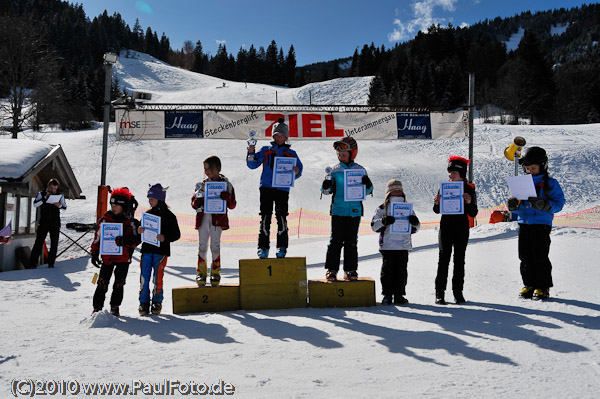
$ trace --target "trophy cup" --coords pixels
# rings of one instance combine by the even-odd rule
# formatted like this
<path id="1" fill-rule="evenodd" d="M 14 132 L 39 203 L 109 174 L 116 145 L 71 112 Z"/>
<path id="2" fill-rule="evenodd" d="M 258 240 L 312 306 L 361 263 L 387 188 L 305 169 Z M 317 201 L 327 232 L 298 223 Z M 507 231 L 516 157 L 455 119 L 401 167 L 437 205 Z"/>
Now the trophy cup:
<path id="1" fill-rule="evenodd" d="M 255 147 L 257 142 L 257 141 L 254 137 L 256 136 L 256 132 L 251 130 L 249 134 L 250 138 L 247 142 L 249 147 Z M 256 161 L 256 157 L 255 153 L 248 153 L 247 156 L 247 161 Z"/>
<path id="2" fill-rule="evenodd" d="M 196 185 L 195 193 L 195 197 L 198 198 L 203 199 L 204 195 L 204 188 L 202 182 L 198 182 Z M 201 205 L 197 210 L 198 213 L 203 211 L 204 206 L 204 202 L 203 200 Z"/>
<path id="3" fill-rule="evenodd" d="M 331 181 L 332 179 L 332 174 L 331 176 L 332 168 L 329 166 L 325 168 L 326 175 L 324 179 L 328 181 Z M 331 185 L 328 189 L 324 190 L 325 191 L 329 193 L 332 189 Z"/>

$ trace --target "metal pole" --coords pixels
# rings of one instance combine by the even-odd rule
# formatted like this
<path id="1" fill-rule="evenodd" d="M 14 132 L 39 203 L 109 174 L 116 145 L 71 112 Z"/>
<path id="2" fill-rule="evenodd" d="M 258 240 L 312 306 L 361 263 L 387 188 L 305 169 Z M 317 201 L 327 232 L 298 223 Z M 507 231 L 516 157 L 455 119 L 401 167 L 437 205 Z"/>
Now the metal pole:
<path id="1" fill-rule="evenodd" d="M 104 101 L 103 131 L 102 156 L 101 182 L 100 185 L 104 186 L 106 182 L 107 156 L 107 147 L 108 131 L 110 119 L 110 102 L 111 94 L 112 72 L 112 63 L 108 62 L 104 62 L 105 70 L 105 78 Z"/>
<path id="2" fill-rule="evenodd" d="M 469 158 L 471 162 L 469 164 L 469 182 L 472 183 L 473 181 L 473 132 L 474 128 L 473 123 L 474 103 L 475 91 L 475 77 L 473 73 L 469 73 Z"/>

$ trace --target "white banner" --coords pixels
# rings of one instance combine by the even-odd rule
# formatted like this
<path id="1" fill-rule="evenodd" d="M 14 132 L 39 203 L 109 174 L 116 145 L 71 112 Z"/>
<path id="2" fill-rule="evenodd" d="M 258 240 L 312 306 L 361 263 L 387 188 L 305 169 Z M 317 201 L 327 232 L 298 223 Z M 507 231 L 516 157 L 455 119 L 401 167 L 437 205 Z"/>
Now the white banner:
<path id="1" fill-rule="evenodd" d="M 348 136 L 361 140 L 366 139 L 386 140 L 395 139 L 444 139 L 467 136 L 468 111 L 442 113 L 374 112 L 355 112 L 339 113 L 317 112 L 258 112 L 186 111 L 152 111 L 116 110 L 118 139 L 127 140 L 175 138 L 236 139 L 249 140 L 251 131 L 256 132 L 256 139 L 269 139 L 272 135 L 272 128 L 280 117 L 289 125 L 290 139 L 336 140 Z"/>

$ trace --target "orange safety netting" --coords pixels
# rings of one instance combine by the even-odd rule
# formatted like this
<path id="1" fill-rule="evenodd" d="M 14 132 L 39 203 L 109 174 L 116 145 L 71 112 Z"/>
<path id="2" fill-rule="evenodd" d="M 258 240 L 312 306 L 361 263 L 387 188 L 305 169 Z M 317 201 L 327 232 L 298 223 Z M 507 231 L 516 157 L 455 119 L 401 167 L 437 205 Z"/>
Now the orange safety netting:
<path id="1" fill-rule="evenodd" d="M 330 234 L 330 228 L 331 219 L 330 215 L 303 209 L 297 209 L 290 212 L 287 219 L 290 238 L 297 238 L 309 236 L 326 236 Z M 229 218 L 230 228 L 222 232 L 221 242 L 249 242 L 257 240 L 260 221 L 260 217 L 249 217 L 245 218 Z M 553 224 L 557 226 L 589 228 L 600 229 L 600 206 L 566 215 L 556 216 Z M 195 228 L 195 215 L 175 214 L 177 218 L 181 232 L 181 241 L 198 241 L 198 236 Z M 488 224 L 490 217 L 495 210 L 506 211 L 505 204 L 491 208 L 480 210 L 476 218 L 476 225 Z M 359 228 L 359 234 L 367 234 L 374 233 L 371 228 L 369 219 L 362 219 Z M 433 221 L 421 221 L 421 229 L 431 229 L 439 226 L 439 220 Z M 271 238 L 275 238 L 277 229 L 275 218 L 272 218 Z M 139 207 L 136 212 L 136 217 L 141 220 L 141 214 L 149 208 Z"/>

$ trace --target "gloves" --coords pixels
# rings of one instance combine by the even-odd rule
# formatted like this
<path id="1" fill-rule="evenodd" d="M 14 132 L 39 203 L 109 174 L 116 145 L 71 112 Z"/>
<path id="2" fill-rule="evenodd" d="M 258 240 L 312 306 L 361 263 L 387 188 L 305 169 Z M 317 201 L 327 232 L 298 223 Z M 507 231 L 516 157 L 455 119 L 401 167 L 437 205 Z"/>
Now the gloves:
<path id="1" fill-rule="evenodd" d="M 548 211 L 551 207 L 549 203 L 546 199 L 544 199 L 537 197 L 529 197 L 528 200 L 532 208 L 544 211 Z"/>
<path id="2" fill-rule="evenodd" d="M 118 236 L 116 237 L 115 238 L 115 244 L 118 246 L 122 246 L 133 245 L 134 242 L 133 237 L 129 236 Z"/>
<path id="3" fill-rule="evenodd" d="M 392 216 L 384 216 L 381 220 L 384 226 L 385 225 L 390 225 L 394 223 L 395 222 L 395 218 Z"/>
<path id="4" fill-rule="evenodd" d="M 220 194 L 220 198 L 223 200 L 227 201 L 231 198 L 231 194 L 227 191 L 222 191 Z"/>
<path id="5" fill-rule="evenodd" d="M 333 184 L 333 181 L 329 179 L 325 179 L 322 184 L 322 188 L 323 190 L 327 190 L 331 188 Z"/>
<path id="6" fill-rule="evenodd" d="M 193 203 L 192 201 L 192 206 L 194 209 L 198 209 L 202 207 L 203 207 L 204 202 L 204 198 L 194 198 Z"/>
<path id="7" fill-rule="evenodd" d="M 99 252 L 94 251 L 93 253 L 92 251 L 92 256 L 91 260 L 93 265 L 98 268 L 99 268 L 102 266 L 102 262 L 99 257 Z"/>
<path id="8" fill-rule="evenodd" d="M 513 197 L 512 197 L 507 200 L 507 207 L 509 211 L 513 211 L 517 209 L 519 206 L 519 200 Z"/>
<path id="9" fill-rule="evenodd" d="M 371 188 L 373 185 L 370 179 L 367 175 L 363 175 L 362 180 L 362 184 L 364 184 L 365 185 L 367 189 Z"/>
<path id="10" fill-rule="evenodd" d="M 408 218 L 409 221 L 411 225 L 416 226 L 419 224 L 419 220 L 417 216 L 415 215 L 410 215 Z"/>

